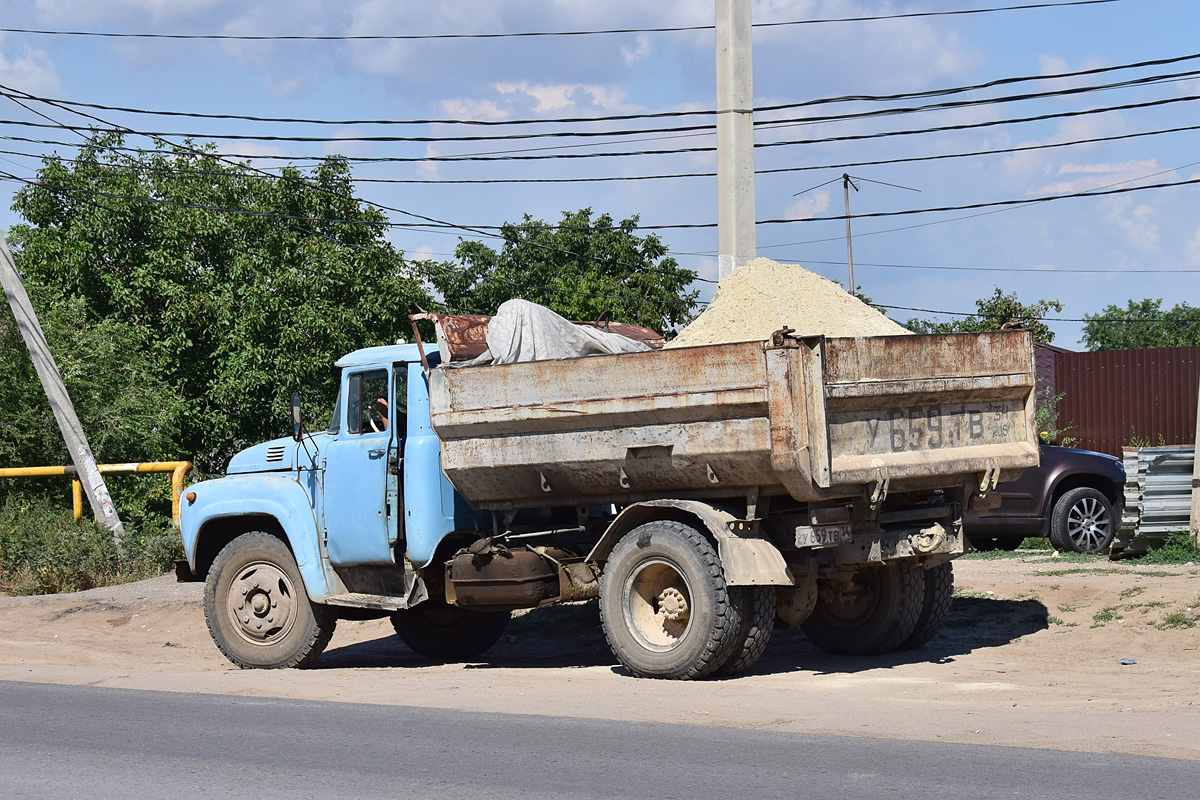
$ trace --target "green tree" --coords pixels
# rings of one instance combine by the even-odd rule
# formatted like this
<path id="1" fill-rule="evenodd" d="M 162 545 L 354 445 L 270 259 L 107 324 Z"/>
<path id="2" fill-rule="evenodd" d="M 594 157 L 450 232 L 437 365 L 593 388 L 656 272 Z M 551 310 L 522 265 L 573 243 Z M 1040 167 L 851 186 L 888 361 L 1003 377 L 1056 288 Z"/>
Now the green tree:
<path id="1" fill-rule="evenodd" d="M 613 320 L 639 324 L 670 335 L 673 329 L 692 320 L 699 291 L 686 291 L 697 273 L 679 267 L 657 235 L 637 236 L 638 216 L 615 223 L 607 213 L 593 218 L 591 208 L 564 213 L 557 227 L 525 215 L 521 223 L 505 223 L 500 233 L 504 240 L 498 251 L 478 241 L 461 241 L 456 249 L 456 263 L 425 263 L 428 280 L 442 296 L 448 309 L 469 313 L 492 314 L 506 299 L 523 298 L 546 306 L 571 320 L 594 320 L 608 310 Z"/>
<path id="2" fill-rule="evenodd" d="M 1200 309 L 1183 302 L 1166 311 L 1162 310 L 1163 299 L 1146 298 L 1138 302 L 1130 299 L 1125 308 L 1110 304 L 1101 313 L 1093 315 L 1084 314 L 1083 343 L 1091 351 L 1187 346 L 1200 346 Z"/>
<path id="3" fill-rule="evenodd" d="M 40 302 L 40 311 L 81 302 L 86 325 L 107 325 L 119 334 L 127 348 L 112 358 L 141 362 L 146 389 L 182 401 L 163 404 L 171 419 L 162 430 L 173 431 L 169 457 L 191 458 L 205 471 L 221 470 L 234 451 L 284 431 L 287 398 L 294 389 L 305 390 L 310 420 L 330 407 L 335 389 L 334 359 L 364 345 L 389 343 L 411 331 L 406 312 L 410 301 L 431 302 L 420 281 L 385 239 L 386 217 L 355 199 L 347 162 L 333 157 L 306 171 L 287 166 L 278 178 L 224 161 L 203 148 L 184 147 L 123 155 L 112 148 L 123 143 L 118 135 L 96 135 L 73 163 L 49 156 L 38 171 L 38 182 L 19 191 L 13 207 L 28 223 L 14 226 L 9 235 L 19 270 Z M 113 365 L 96 358 L 89 365 L 96 381 L 104 381 Z"/>
<path id="4" fill-rule="evenodd" d="M 919 333 L 982 332 L 999 330 L 1007 323 L 1019 324 L 1031 331 L 1035 342 L 1048 343 L 1053 341 L 1055 333 L 1041 320 L 1051 312 L 1062 312 L 1063 304 L 1057 300 L 1039 300 L 1030 305 L 1025 305 L 1019 301 L 1015 292 L 1006 294 L 997 286 L 992 296 L 976 300 L 977 314 L 949 322 L 937 322 L 916 318 L 911 319 L 905 324 L 909 329 Z"/>

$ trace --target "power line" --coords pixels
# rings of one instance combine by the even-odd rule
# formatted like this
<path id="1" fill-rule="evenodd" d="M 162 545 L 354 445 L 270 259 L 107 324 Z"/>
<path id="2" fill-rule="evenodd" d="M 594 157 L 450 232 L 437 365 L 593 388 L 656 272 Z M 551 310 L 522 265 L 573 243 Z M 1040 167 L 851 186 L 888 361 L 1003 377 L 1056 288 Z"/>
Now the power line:
<path id="1" fill-rule="evenodd" d="M 977 129 L 997 126 L 1092 115 L 1117 111 L 1138 109 L 1199 100 L 1199 94 L 1134 103 L 1071 111 L 1049 113 L 1027 117 L 913 129 L 774 142 L 758 143 L 755 148 L 760 149 L 799 145 L 832 143 Z M 670 149 L 591 153 L 561 153 L 537 155 L 474 155 L 387 157 L 387 161 L 401 163 L 457 162 L 478 161 L 525 161 L 603 158 L 714 152 L 715 146 Z M 151 132 L 142 132 L 104 122 L 109 128 L 108 132 L 123 132 L 155 138 L 166 136 L 181 136 L 185 134 L 159 134 Z M 80 128 L 60 123 L 54 125 L 22 121 L 2 121 L 8 124 L 37 127 L 76 130 Z M 54 105 L 52 101 L 46 101 L 31 95 L 30 99 Z M 268 138 L 259 136 L 245 136 L 239 138 L 258 139 Z M 166 142 L 173 147 L 182 146 Z"/>
<path id="2" fill-rule="evenodd" d="M 619 137 L 661 133 L 671 135 L 601 142 L 600 146 L 714 135 L 715 123 L 682 126 L 600 131 L 569 130 L 456 136 L 358 135 L 341 135 L 334 137 L 278 134 L 202 133 L 179 131 L 143 131 L 142 135 L 153 137 L 175 137 L 238 141 L 271 141 L 317 143 L 360 142 L 385 143 L 409 142 L 416 143 L 481 142 L 490 141 L 517 141 L 538 139 Z M 1193 78 L 1200 74 L 1199 69 L 1161 75 L 1145 76 L 1112 83 L 1059 89 L 990 98 L 949 101 L 909 107 L 881 109 L 851 113 L 808 117 L 790 120 L 758 121 L 755 129 L 770 129 L 950 110 L 1075 95 Z M 16 120 L 0 120 L 1 123 L 41 128 L 58 128 L 60 125 Z M 75 104 L 42 97 L 34 97 L 38 102 L 87 107 L 91 104 Z M 588 144 L 535 148 L 542 151 L 588 146 Z M 0 89 L 0 96 L 14 98 L 18 95 Z M 504 152 L 532 152 L 526 149 Z M 778 146 L 772 143 L 757 146 Z M 23 92 L 18 96 L 24 97 L 29 95 Z"/>
<path id="3" fill-rule="evenodd" d="M 484 120 L 449 118 L 395 119 L 382 118 L 326 119 L 295 117 L 283 117 L 154 109 L 83 102 L 57 98 L 41 98 L 46 102 L 52 102 L 61 106 L 146 115 L 205 119 L 340 126 L 363 125 L 398 126 L 435 125 L 499 126 L 508 127 L 549 124 L 586 124 L 606 122 L 716 115 L 714 110 L 652 112 L 584 117 Z M 1041 82 L 1102 74 L 1117 71 L 1170 65 L 1200 59 L 1199 53 L 1066 72 L 1007 77 L 969 85 L 882 95 L 843 95 L 755 107 L 756 114 L 807 107 L 850 102 L 889 102 L 940 97 L 1033 81 Z M 757 125 L 771 125 L 779 120 L 759 120 Z"/>
<path id="4" fill-rule="evenodd" d="M 1088 138 L 973 151 L 816 165 L 807 165 L 755 170 L 758 175 L 776 174 L 932 161 L 1043 150 L 1200 130 L 1200 124 Z M 715 177 L 716 172 L 692 172 L 643 175 L 543 178 L 450 179 L 371 178 L 354 177 L 356 183 L 407 184 L 427 185 L 542 184 L 612 182 Z M 333 156 L 298 156 L 221 153 L 227 159 L 286 159 L 291 162 L 324 161 Z M 46 145 L 77 148 L 77 144 L 59 141 L 6 135 L 0 135 L 0 140 L 18 141 Z M 339 157 L 349 163 L 374 163 L 388 161 L 386 157 L 375 158 Z M 103 145 L 105 149 L 132 152 L 145 152 L 140 148 Z M 1 149 L 2 153 L 40 158 L 44 155 Z M 69 163 L 76 159 L 63 158 Z M 188 174 L 177 169 L 177 174 Z"/>
<path id="5" fill-rule="evenodd" d="M 17 28 L 0 28 L 0 32 L 34 35 L 113 38 L 184 40 L 288 41 L 391 41 L 522 38 L 537 37 L 567 37 L 624 34 L 687 32 L 713 30 L 715 25 L 694 25 L 645 28 L 626 28 L 566 31 L 539 31 L 484 33 L 418 34 L 300 35 L 198 34 L 179 34 L 61 30 Z M 1120 0 L 1067 0 L 1058 2 L 1047 2 L 974 9 L 917 12 L 853 17 L 810 19 L 754 23 L 753 27 L 762 28 L 950 16 L 971 15 L 1011 11 L 1108 4 Z"/>
<path id="6" fill-rule="evenodd" d="M 286 175 L 274 175 L 249 164 L 240 164 L 210 153 L 172 143 L 161 137 L 153 134 L 141 134 L 128 128 L 121 129 L 134 135 L 145 135 L 160 143 L 198 156 L 215 158 L 238 169 L 246 169 L 275 180 L 295 180 Z M 628 267 L 639 273 L 652 272 L 663 274 L 675 274 L 662 267 L 633 265 L 614 259 L 603 259 L 593 256 L 585 255 L 537 242 L 528 242 L 532 247 L 602 264 L 615 264 Z M 394 207 L 381 204 L 354 197 L 357 201 L 381 210 L 391 211 L 422 220 L 432 225 L 454 228 L 492 238 L 505 238 L 480 229 L 459 225 Z M 114 127 L 112 123 L 88 113 L 68 108 L 63 108 L 42 100 L 47 104 L 68 112 Z M 51 119 L 46 115 L 31 108 L 10 94 L 9 99 L 29 111 L 47 119 Z M 339 195 L 322 187 L 305 184 L 310 188 L 344 199 Z M 699 278 L 694 271 L 681 269 L 682 273 L 691 273 L 690 284 Z M 40 101 L 37 96 L 22 92 L 31 101 Z M 396 227 L 406 226 L 402 223 L 393 223 L 389 221 L 389 225 Z M 0 89 L 14 91 L 9 87 L 0 85 Z M 67 127 L 81 135 L 80 129 Z"/>

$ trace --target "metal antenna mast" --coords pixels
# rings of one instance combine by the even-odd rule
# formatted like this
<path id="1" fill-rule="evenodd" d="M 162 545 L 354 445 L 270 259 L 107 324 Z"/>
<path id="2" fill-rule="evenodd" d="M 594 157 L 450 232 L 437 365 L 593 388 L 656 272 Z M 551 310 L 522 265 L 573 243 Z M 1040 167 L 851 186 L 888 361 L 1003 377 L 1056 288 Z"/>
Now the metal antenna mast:
<path id="1" fill-rule="evenodd" d="M 848 291 L 852 296 L 856 296 L 856 292 L 853 269 L 853 264 L 849 191 L 852 187 L 856 192 L 860 189 L 853 181 L 862 181 L 917 192 L 921 190 L 910 187 L 864 178 L 843 173 L 839 178 L 835 178 L 818 185 L 794 194 L 793 197 L 798 196 L 833 183 L 839 180 L 843 182 L 845 215 L 848 274 Z"/>

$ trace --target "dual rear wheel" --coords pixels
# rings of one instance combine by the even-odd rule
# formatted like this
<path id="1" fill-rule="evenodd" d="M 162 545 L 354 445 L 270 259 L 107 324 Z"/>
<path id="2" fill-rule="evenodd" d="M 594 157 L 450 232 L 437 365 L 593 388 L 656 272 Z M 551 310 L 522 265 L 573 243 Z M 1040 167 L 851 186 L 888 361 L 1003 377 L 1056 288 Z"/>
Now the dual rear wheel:
<path id="1" fill-rule="evenodd" d="M 640 677 L 687 679 L 736 674 L 750 668 L 760 658 L 770 639 L 775 613 L 775 589 L 768 586 L 728 586 L 714 545 L 694 527 L 675 521 L 657 521 L 645 524 L 626 535 L 611 553 L 602 576 L 600 603 L 602 624 L 611 649 L 627 670 Z M 832 653 L 871 655 L 919 647 L 929 641 L 944 624 L 949 611 L 953 582 L 952 567 L 948 562 L 926 570 L 902 561 L 898 564 L 866 566 L 854 572 L 850 586 L 826 595 L 802 627 L 811 642 Z"/>

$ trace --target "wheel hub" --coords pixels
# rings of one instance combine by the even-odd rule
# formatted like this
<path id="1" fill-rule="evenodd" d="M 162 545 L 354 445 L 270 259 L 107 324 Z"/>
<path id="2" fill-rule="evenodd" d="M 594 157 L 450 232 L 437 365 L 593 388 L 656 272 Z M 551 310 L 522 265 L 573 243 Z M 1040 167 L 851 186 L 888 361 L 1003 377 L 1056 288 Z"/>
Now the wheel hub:
<path id="1" fill-rule="evenodd" d="M 664 559 L 651 559 L 638 566 L 626 581 L 623 593 L 624 614 L 627 627 L 642 646 L 653 651 L 664 652 L 676 648 L 688 633 L 691 621 L 691 588 L 686 578 L 675 565 Z"/>
<path id="2" fill-rule="evenodd" d="M 687 600 L 683 593 L 674 587 L 668 587 L 661 592 L 658 599 L 659 614 L 667 621 L 677 621 L 688 615 L 689 609 Z"/>
<path id="3" fill-rule="evenodd" d="M 296 615 L 296 591 L 290 577 L 276 565 L 265 562 L 258 562 L 246 566 L 231 583 L 227 595 L 227 609 L 234 628 L 243 639 L 255 644 L 270 644 L 287 635 L 294 624 Z"/>

